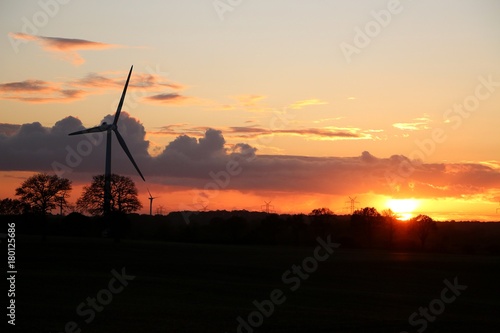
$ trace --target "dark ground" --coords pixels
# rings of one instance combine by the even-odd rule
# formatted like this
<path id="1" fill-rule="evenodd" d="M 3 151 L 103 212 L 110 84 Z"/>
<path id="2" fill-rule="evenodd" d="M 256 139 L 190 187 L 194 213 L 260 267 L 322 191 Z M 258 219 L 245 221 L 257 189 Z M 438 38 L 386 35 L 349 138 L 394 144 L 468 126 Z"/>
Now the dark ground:
<path id="1" fill-rule="evenodd" d="M 271 291 L 276 288 L 282 290 L 286 299 L 254 332 L 416 332 L 422 325 L 410 326 L 408 317 L 420 307 L 428 307 L 431 301 L 441 296 L 445 278 L 452 282 L 457 276 L 459 284 L 468 286 L 433 322 L 429 322 L 425 332 L 500 332 L 500 256 L 414 253 L 392 253 L 384 251 L 347 249 L 340 247 L 305 280 L 295 292 L 289 289 L 295 284 L 282 281 L 282 276 L 294 264 L 301 264 L 304 259 L 312 255 L 315 247 L 242 246 L 187 244 L 125 240 L 114 244 L 111 239 L 91 238 L 49 237 L 47 242 L 41 244 L 39 236 L 18 235 L 16 240 L 18 269 L 16 298 L 17 308 L 16 327 L 18 332 L 64 332 L 66 322 L 75 321 L 83 332 L 238 332 L 237 316 L 245 318 L 256 309 L 252 302 L 268 299 Z M 129 275 L 137 276 L 90 322 L 84 323 L 88 316 L 78 316 L 76 308 L 89 297 L 95 297 L 101 289 L 107 289 L 112 276 L 111 269 L 120 272 L 123 267 Z M 240 332 L 252 332 L 244 329 Z"/>

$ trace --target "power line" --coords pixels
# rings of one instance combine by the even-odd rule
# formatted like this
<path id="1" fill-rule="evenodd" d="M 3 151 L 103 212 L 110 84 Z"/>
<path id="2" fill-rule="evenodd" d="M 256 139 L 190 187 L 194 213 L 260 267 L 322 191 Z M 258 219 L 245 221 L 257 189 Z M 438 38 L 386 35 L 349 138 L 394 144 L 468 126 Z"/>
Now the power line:
<path id="1" fill-rule="evenodd" d="M 156 212 L 157 215 L 163 215 L 164 206 L 160 205 L 161 206 L 157 207 Z"/>

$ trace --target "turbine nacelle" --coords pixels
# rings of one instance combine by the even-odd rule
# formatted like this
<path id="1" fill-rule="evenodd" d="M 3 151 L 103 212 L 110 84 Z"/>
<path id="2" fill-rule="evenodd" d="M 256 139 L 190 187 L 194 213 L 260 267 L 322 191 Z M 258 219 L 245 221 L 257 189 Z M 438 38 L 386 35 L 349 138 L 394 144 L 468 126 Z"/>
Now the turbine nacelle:
<path id="1" fill-rule="evenodd" d="M 103 122 L 99 127 L 100 130 L 103 131 L 112 130 L 116 130 L 117 128 L 118 127 L 114 124 L 108 124 L 107 122 Z"/>

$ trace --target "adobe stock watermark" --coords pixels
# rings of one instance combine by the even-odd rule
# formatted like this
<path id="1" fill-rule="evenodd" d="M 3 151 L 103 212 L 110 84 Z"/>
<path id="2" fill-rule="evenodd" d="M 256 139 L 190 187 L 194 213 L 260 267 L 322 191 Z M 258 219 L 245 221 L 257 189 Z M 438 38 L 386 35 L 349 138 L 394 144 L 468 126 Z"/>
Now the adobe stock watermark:
<path id="1" fill-rule="evenodd" d="M 405 159 L 400 162 L 395 169 L 386 171 L 385 176 L 387 183 L 392 187 L 396 187 L 415 172 L 416 168 L 421 164 L 436 151 L 438 145 L 442 144 L 448 140 L 447 132 L 451 131 L 439 127 L 432 129 L 430 137 L 422 140 L 414 140 L 416 148 L 408 155 L 408 160 Z M 450 108 L 444 111 L 443 116 L 444 123 L 449 125 L 454 132 L 461 127 L 465 119 L 469 118 L 480 106 L 482 101 L 489 99 L 496 91 L 500 85 L 500 81 L 495 81 L 491 74 L 487 77 L 481 76 L 477 77 L 479 82 L 476 86 L 473 94 L 465 97 L 461 103 L 456 103 Z"/>
<path id="2" fill-rule="evenodd" d="M 224 16 L 226 12 L 231 12 L 243 2 L 243 0 L 213 0 L 212 4 L 221 21 L 225 20 Z"/>
<path id="3" fill-rule="evenodd" d="M 127 275 L 124 266 L 119 274 L 114 268 L 111 272 L 113 276 L 109 281 L 107 287 L 98 291 L 95 297 L 87 297 L 85 301 L 80 303 L 77 307 L 76 310 L 77 315 L 81 317 L 88 326 L 95 318 L 97 313 L 102 312 L 108 304 L 109 305 L 113 300 L 114 296 L 122 292 L 127 285 L 128 287 L 129 281 L 135 280 L 136 276 Z M 82 329 L 76 321 L 70 321 L 65 324 L 64 331 L 58 333 L 81 333 Z"/>
<path id="4" fill-rule="evenodd" d="M 364 25 L 363 29 L 358 26 L 354 27 L 354 35 L 352 43 L 342 42 L 339 46 L 347 63 L 352 63 L 352 56 L 355 54 L 359 55 L 363 49 L 365 49 L 382 31 L 385 28 L 391 23 L 394 16 L 400 14 L 404 8 L 402 5 L 400 0 L 389 0 L 386 5 L 386 9 L 382 9 L 378 11 L 372 10 L 370 14 L 373 18 Z"/>
<path id="5" fill-rule="evenodd" d="M 304 258 L 300 265 L 294 265 L 282 274 L 282 282 L 287 286 L 289 291 L 293 292 L 299 289 L 302 282 L 308 279 L 318 269 L 319 263 L 328 260 L 334 251 L 340 244 L 331 242 L 330 234 L 325 241 L 319 237 L 316 239 L 319 245 L 315 248 L 312 256 Z M 287 299 L 285 292 L 281 289 L 274 289 L 269 293 L 269 298 L 262 301 L 255 300 L 251 303 L 255 306 L 255 310 L 251 312 L 244 318 L 240 316 L 237 317 L 238 326 L 236 332 L 239 333 L 253 333 L 255 329 L 263 325 L 265 318 L 269 318 L 274 312 L 277 306 L 282 305 Z"/>
<path id="6" fill-rule="evenodd" d="M 215 172 L 212 169 L 208 174 L 211 180 L 206 183 L 203 187 L 203 191 L 197 191 L 192 197 L 192 203 L 187 205 L 183 204 L 179 204 L 179 209 L 182 213 L 184 221 L 188 224 L 190 222 L 189 217 L 195 213 L 193 209 L 197 211 L 202 208 L 208 206 L 211 200 L 215 199 L 220 193 L 220 191 L 228 188 L 233 178 L 242 174 L 244 170 L 244 164 L 255 160 L 256 156 L 253 150 L 247 150 L 237 154 L 233 154 L 230 159 L 226 162 L 223 170 L 219 170 Z M 282 112 L 274 111 L 272 116 L 269 120 L 268 133 L 265 137 L 260 136 L 257 140 L 259 144 L 268 145 L 273 141 L 275 130 L 284 130 L 297 115 L 290 113 L 288 108 L 284 107 Z"/>
<path id="7" fill-rule="evenodd" d="M 461 293 L 467 289 L 467 285 L 460 285 L 456 276 L 452 283 L 446 279 L 442 282 L 447 286 L 441 290 L 440 298 L 436 298 L 430 301 L 428 307 L 419 307 L 418 312 L 413 312 L 409 317 L 409 324 L 414 327 L 419 327 L 416 332 L 421 333 L 427 329 L 429 321 L 431 323 L 435 321 L 439 315 L 440 315 L 446 310 L 446 306 L 454 302 Z M 401 333 L 410 333 L 406 331 L 401 331 Z"/>
<path id="8" fill-rule="evenodd" d="M 53 18 L 60 12 L 61 6 L 68 4 L 71 0 L 39 0 L 37 3 L 40 8 L 29 18 L 24 15 L 21 19 L 21 27 L 20 31 L 25 34 L 33 35 L 37 35 L 42 28 L 48 25 L 51 18 Z M 15 39 L 7 33 L 7 37 L 9 40 L 12 48 L 16 54 L 19 52 L 19 45 L 29 42 L 23 39 Z"/>

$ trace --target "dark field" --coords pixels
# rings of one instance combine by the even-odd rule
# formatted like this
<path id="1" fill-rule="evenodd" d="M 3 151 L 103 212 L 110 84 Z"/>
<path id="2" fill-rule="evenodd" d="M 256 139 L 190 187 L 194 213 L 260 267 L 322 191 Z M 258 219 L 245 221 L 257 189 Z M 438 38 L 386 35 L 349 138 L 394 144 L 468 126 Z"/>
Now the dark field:
<path id="1" fill-rule="evenodd" d="M 241 246 L 170 243 L 125 240 L 118 244 L 106 239 L 50 237 L 46 243 L 40 243 L 40 237 L 19 235 L 17 239 L 17 256 L 18 268 L 16 301 L 17 305 L 16 327 L 18 332 L 64 332 L 66 323 L 73 321 L 78 325 L 67 332 L 131 332 L 237 332 L 239 315 L 247 320 L 250 313 L 256 310 L 253 301 L 268 300 L 273 289 L 280 289 L 286 298 L 282 304 L 274 306 L 274 310 L 254 332 L 414 332 L 423 328 L 423 324 L 409 325 L 408 317 L 420 307 L 429 307 L 430 302 L 441 297 L 445 279 L 467 286 L 426 328 L 424 332 L 498 332 L 500 327 L 500 256 L 444 254 L 394 253 L 372 250 L 337 249 L 311 273 L 307 279 L 299 279 L 292 272 L 287 278 L 295 277 L 294 283 L 281 278 L 294 264 L 301 265 L 304 259 L 313 255 L 315 247 Z M 136 276 L 99 312 L 95 312 L 95 319 L 85 322 L 90 316 L 77 314 L 76 308 L 89 297 L 95 297 L 103 289 L 108 289 L 108 283 L 113 278 L 112 269 L 121 272 L 123 267 L 128 275 Z M 301 284 L 295 291 L 291 291 L 298 280 Z M 252 332 L 246 328 L 240 332 Z"/>

